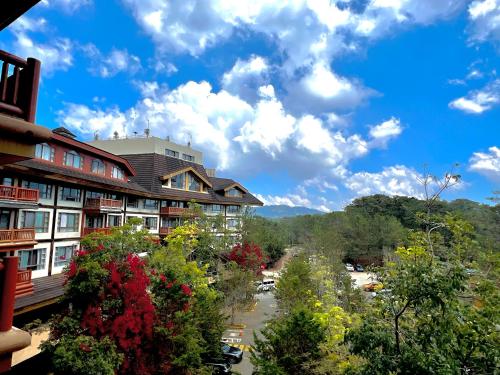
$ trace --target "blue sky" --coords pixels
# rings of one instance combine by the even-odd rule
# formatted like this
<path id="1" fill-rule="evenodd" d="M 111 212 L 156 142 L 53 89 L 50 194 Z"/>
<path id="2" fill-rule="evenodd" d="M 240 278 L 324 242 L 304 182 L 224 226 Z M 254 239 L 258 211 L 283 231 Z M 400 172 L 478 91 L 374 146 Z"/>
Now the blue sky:
<path id="1" fill-rule="evenodd" d="M 456 163 L 464 182 L 447 193 L 446 199 L 464 197 L 482 202 L 499 188 L 500 176 L 500 77 L 500 0 L 252 0 L 248 1 L 210 0 L 44 0 L 0 34 L 0 47 L 23 57 L 38 57 L 42 62 L 42 77 L 36 122 L 52 128 L 63 125 L 76 132 L 81 140 L 91 140 L 96 132 L 104 139 L 117 131 L 120 135 L 142 133 L 148 122 L 154 135 L 185 143 L 191 139 L 194 147 L 204 151 L 206 166 L 217 168 L 219 176 L 236 178 L 268 204 L 304 205 L 326 211 L 343 207 L 356 197 L 376 193 L 422 197 L 423 189 L 418 181 L 426 171 L 441 176 Z"/>

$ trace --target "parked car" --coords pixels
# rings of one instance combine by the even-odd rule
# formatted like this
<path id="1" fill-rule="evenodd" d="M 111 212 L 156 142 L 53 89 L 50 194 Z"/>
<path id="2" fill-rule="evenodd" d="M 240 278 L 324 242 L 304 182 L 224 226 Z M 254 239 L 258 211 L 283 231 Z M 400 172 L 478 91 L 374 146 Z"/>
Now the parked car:
<path id="1" fill-rule="evenodd" d="M 257 286 L 257 291 L 260 292 L 271 291 L 269 290 L 275 289 L 275 283 L 274 279 L 263 279 L 261 283 Z"/>
<path id="2" fill-rule="evenodd" d="M 352 264 L 348 263 L 346 263 L 345 266 L 346 270 L 350 272 L 354 272 L 355 269 L 354 268 Z"/>
<path id="3" fill-rule="evenodd" d="M 231 346 L 224 342 L 221 342 L 221 348 L 223 353 L 224 359 L 226 359 L 228 363 L 235 364 L 241 362 L 243 357 L 243 351 L 239 348 L 232 346 Z"/>
<path id="4" fill-rule="evenodd" d="M 364 269 L 362 265 L 360 264 L 356 264 L 355 266 L 355 270 L 358 272 L 364 272 Z"/>
<path id="5" fill-rule="evenodd" d="M 232 365 L 223 361 L 213 361 L 215 362 L 211 362 L 205 363 L 205 364 L 213 369 L 213 374 L 221 375 L 228 374 L 232 374 L 231 366 Z"/>

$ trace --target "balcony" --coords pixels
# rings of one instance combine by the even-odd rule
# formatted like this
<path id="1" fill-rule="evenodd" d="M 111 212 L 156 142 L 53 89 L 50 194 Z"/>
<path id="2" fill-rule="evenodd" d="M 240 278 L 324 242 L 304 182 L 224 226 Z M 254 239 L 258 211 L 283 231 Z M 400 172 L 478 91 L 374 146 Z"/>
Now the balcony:
<path id="1" fill-rule="evenodd" d="M 32 246 L 36 244 L 35 237 L 35 230 L 32 228 L 26 228 L 22 229 L 14 229 L 0 230 L 0 250 L 7 251 L 14 250 L 20 247 Z M 4 249 L 7 248 L 7 250 Z"/>
<path id="2" fill-rule="evenodd" d="M 185 214 L 188 209 L 179 207 L 161 207 L 160 212 L 160 214 L 164 215 L 173 216 L 181 216 Z"/>
<path id="3" fill-rule="evenodd" d="M 15 296 L 17 298 L 33 294 L 32 271 L 30 270 L 18 270 L 17 274 L 17 278 Z"/>
<path id="4" fill-rule="evenodd" d="M 19 118 L 31 123 L 34 123 L 36 111 L 40 73 L 40 61 L 32 58 L 25 60 L 1 50 L 0 51 L 0 60 L 2 64 L 0 83 L 0 112 Z"/>
<path id="5" fill-rule="evenodd" d="M 111 227 L 97 228 L 89 228 L 85 227 L 87 228 L 83 228 L 82 237 L 94 233 L 100 233 L 106 235 L 110 235 L 111 233 Z"/>
<path id="6" fill-rule="evenodd" d="M 0 200 L 7 200 L 29 202 L 37 202 L 39 198 L 39 191 L 35 189 L 31 189 L 11 186 L 0 185 Z"/>
<path id="7" fill-rule="evenodd" d="M 87 198 L 85 202 L 84 209 L 88 210 L 105 211 L 121 211 L 122 207 L 122 202 L 123 201 L 119 200 L 100 198 Z"/>
<path id="8" fill-rule="evenodd" d="M 174 228 L 172 227 L 160 227 L 159 234 L 162 235 L 169 235 L 173 232 Z"/>

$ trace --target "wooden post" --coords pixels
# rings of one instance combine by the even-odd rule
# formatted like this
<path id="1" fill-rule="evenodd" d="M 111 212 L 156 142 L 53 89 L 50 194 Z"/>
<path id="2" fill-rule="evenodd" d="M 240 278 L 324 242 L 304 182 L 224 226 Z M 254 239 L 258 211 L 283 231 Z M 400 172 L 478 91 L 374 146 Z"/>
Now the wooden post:
<path id="1" fill-rule="evenodd" d="M 29 74 L 30 80 L 26 83 L 26 88 L 28 95 L 26 103 L 26 113 L 25 117 L 26 121 L 33 123 L 35 122 L 38 92 L 39 83 L 40 75 L 40 70 L 41 64 L 39 60 L 32 58 L 27 58 L 27 69 L 29 69 Z"/>

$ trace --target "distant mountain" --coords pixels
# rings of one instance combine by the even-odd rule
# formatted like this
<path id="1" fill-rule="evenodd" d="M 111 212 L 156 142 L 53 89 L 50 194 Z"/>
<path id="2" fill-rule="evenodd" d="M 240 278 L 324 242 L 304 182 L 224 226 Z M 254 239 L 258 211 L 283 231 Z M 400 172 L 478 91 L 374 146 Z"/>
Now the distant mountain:
<path id="1" fill-rule="evenodd" d="M 269 206 L 257 207 L 255 213 L 256 215 L 261 216 L 268 218 L 277 218 L 290 217 L 304 215 L 308 215 L 323 214 L 324 212 L 318 210 L 305 207 L 301 206 L 297 206 L 293 207 L 285 205 L 267 205 Z"/>

